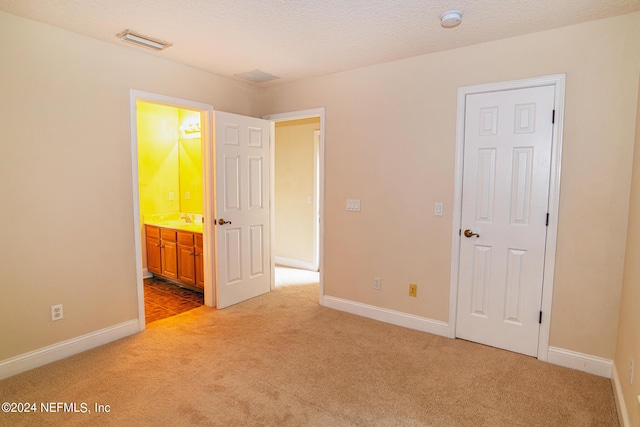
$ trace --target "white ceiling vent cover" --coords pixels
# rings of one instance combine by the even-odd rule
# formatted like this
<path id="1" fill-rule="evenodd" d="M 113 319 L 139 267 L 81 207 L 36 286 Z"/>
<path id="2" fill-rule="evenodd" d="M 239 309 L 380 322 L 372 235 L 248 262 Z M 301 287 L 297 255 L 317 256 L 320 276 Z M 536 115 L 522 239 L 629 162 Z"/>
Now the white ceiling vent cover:
<path id="1" fill-rule="evenodd" d="M 128 29 L 118 34 L 117 33 L 117 37 L 126 42 L 157 51 L 163 50 L 173 44 L 166 42 L 157 39 L 142 35 Z"/>
<path id="2" fill-rule="evenodd" d="M 257 69 L 252 71 L 241 73 L 235 74 L 235 76 L 255 83 L 263 83 L 281 78 Z"/>

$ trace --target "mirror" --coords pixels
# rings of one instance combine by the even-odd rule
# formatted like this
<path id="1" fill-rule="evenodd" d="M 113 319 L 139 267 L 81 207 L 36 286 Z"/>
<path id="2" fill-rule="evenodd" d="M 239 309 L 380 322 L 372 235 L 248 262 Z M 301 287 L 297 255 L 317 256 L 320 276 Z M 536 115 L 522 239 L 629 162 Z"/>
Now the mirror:
<path id="1" fill-rule="evenodd" d="M 188 110 L 180 109 L 179 112 L 180 130 L 178 147 L 180 200 L 180 211 L 183 213 L 196 214 L 202 214 L 202 141 L 200 129 L 200 113 Z"/>
<path id="2" fill-rule="evenodd" d="M 142 218 L 157 217 L 167 219 L 178 219 L 183 213 L 202 215 L 202 147 L 200 127 L 200 113 L 175 107 L 138 101 L 137 106 L 138 150 L 138 179 L 140 187 L 140 207 Z"/>

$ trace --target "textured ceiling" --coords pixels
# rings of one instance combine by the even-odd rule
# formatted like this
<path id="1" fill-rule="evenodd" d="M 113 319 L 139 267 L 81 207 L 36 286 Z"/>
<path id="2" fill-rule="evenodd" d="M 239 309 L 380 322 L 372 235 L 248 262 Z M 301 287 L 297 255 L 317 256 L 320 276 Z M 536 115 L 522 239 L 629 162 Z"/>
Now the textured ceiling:
<path id="1" fill-rule="evenodd" d="M 193 66 L 214 73 L 234 78 L 235 74 L 258 69 L 281 78 L 261 85 L 266 86 L 465 46 L 633 12 L 640 11 L 640 0 L 317 0 L 0 0 L 0 10 L 63 28 L 98 39 Z M 157 53 L 121 42 L 115 35 L 126 29 L 169 42 L 174 45 Z M 439 22 L 439 15 L 452 8 L 463 12 L 462 24 L 457 28 L 443 29 Z"/>

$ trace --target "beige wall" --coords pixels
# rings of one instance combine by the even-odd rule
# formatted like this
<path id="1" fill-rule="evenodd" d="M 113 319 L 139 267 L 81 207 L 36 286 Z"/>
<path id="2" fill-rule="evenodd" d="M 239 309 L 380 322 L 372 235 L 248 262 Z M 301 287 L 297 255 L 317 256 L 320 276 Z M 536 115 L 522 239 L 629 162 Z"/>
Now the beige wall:
<path id="1" fill-rule="evenodd" d="M 615 359 L 615 366 L 618 373 L 631 426 L 640 426 L 640 407 L 636 396 L 640 396 L 640 311 L 639 307 L 640 299 L 640 242 L 638 238 L 640 234 L 640 97 L 639 97 L 633 165 L 633 176 L 631 194 L 624 273 L 618 330 L 618 335 Z M 634 360 L 635 366 L 633 384 L 630 384 L 630 360 Z"/>
<path id="2" fill-rule="evenodd" d="M 275 233 L 274 256 L 313 264 L 314 258 L 314 226 L 315 216 L 313 203 L 308 203 L 308 198 L 314 194 L 314 131 L 320 128 L 320 118 L 309 118 L 275 123 Z"/>
<path id="3" fill-rule="evenodd" d="M 106 43 L 0 12 L 0 40 L 9 41 L 0 48 L 0 126 L 1 132 L 0 179 L 2 238 L 0 242 L 0 282 L 3 292 L 0 302 L 0 360 L 137 318 L 129 110 L 130 89 L 137 89 L 214 105 L 217 109 L 248 115 L 257 115 L 257 90 L 241 83 L 161 59 L 162 54 L 149 54 L 143 49 L 133 49 Z M 50 321 L 50 305 L 64 304 L 64 320 Z"/>
<path id="4" fill-rule="evenodd" d="M 268 88 L 263 94 L 262 111 L 270 114 L 324 106 L 326 110 L 326 191 L 325 294 L 443 321 L 448 321 L 457 89 L 462 86 L 566 73 L 567 79 L 560 215 L 550 345 L 612 359 L 615 349 L 626 234 L 640 56 L 640 13 L 453 50 Z M 358 215 L 344 211 L 346 198 L 361 198 L 362 210 Z M 444 201 L 444 217 L 433 216 L 433 203 Z M 418 298 L 407 297 L 409 282 L 418 283 Z M 373 276 L 382 277 L 382 291 L 372 290 Z"/>
<path id="5" fill-rule="evenodd" d="M 1 220 L 5 230 L 0 241 L 1 325 L 9 325 L 9 333 L 0 334 L 0 360 L 137 318 L 128 91 L 132 88 L 212 104 L 216 109 L 254 116 L 325 106 L 326 110 L 326 190 L 325 291 L 330 295 L 444 321 L 448 321 L 456 104 L 457 87 L 560 73 L 568 74 L 559 233 L 550 345 L 607 358 L 614 358 L 626 244 L 632 256 L 638 251 L 626 238 L 638 91 L 640 13 L 390 63 L 269 88 L 261 92 L 249 86 L 161 59 L 162 54 L 151 54 L 95 40 L 0 12 L 0 39 L 13 41 L 0 48 L 0 127 L 2 131 L 0 165 Z M 629 336 L 637 336 L 637 319 L 630 308 L 623 304 L 618 345 L 619 369 L 624 371 L 625 359 L 639 353 Z M 626 264 L 624 297 L 637 297 L 633 266 Z M 358 215 L 343 210 L 346 198 L 361 198 L 362 210 Z M 65 320 L 50 322 L 50 305 L 64 303 Z M 445 217 L 433 217 L 433 202 L 444 201 Z M 408 282 L 419 284 L 418 298 L 407 297 Z M 372 277 L 382 277 L 382 291 L 373 292 Z M 638 192 L 634 189 L 631 212 L 637 214 Z"/>

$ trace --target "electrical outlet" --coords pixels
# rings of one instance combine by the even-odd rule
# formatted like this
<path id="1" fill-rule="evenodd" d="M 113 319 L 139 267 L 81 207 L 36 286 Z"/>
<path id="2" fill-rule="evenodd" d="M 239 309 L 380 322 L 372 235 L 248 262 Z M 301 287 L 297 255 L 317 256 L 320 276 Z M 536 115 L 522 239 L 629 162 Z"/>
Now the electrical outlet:
<path id="1" fill-rule="evenodd" d="M 634 359 L 630 359 L 630 365 L 629 376 L 629 380 L 630 384 L 633 384 L 634 374 L 634 368 L 635 362 L 634 364 Z"/>
<path id="2" fill-rule="evenodd" d="M 409 296 L 416 297 L 417 297 L 417 285 L 415 284 L 410 284 L 409 287 Z"/>
<path id="3" fill-rule="evenodd" d="M 54 321 L 63 319 L 63 308 L 62 304 L 57 304 L 59 305 L 55 305 L 51 306 L 51 320 Z"/>
<path id="4" fill-rule="evenodd" d="M 374 277 L 373 282 L 373 288 L 376 290 L 381 290 L 381 279 L 378 277 Z"/>

